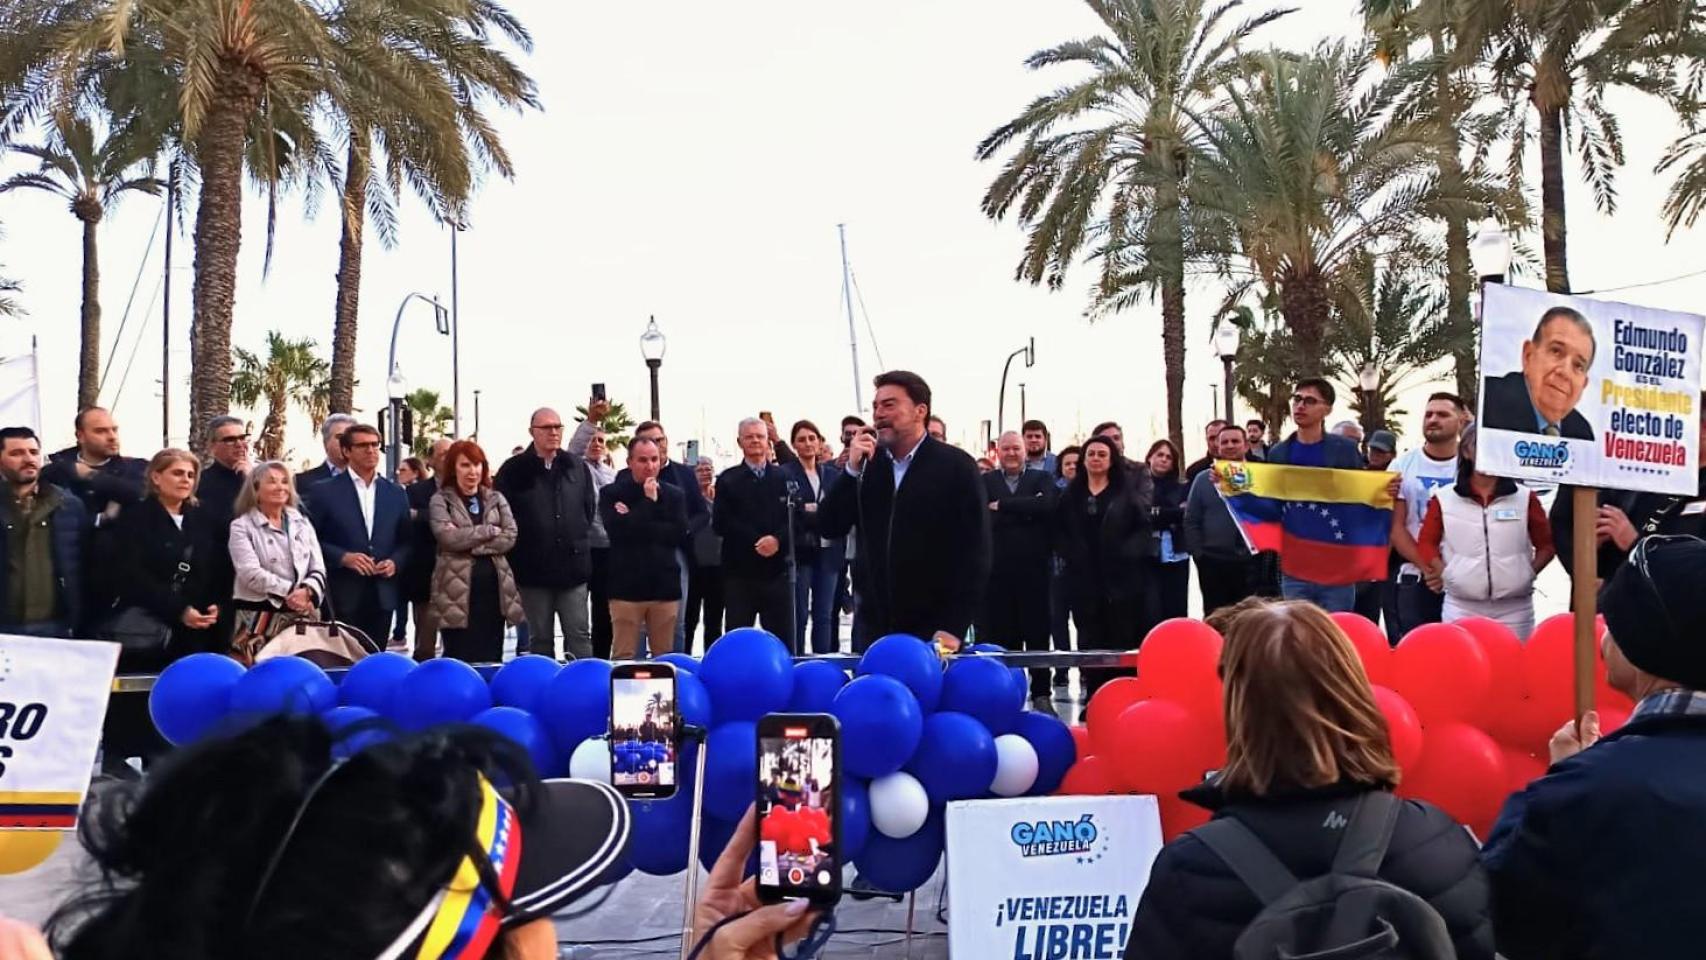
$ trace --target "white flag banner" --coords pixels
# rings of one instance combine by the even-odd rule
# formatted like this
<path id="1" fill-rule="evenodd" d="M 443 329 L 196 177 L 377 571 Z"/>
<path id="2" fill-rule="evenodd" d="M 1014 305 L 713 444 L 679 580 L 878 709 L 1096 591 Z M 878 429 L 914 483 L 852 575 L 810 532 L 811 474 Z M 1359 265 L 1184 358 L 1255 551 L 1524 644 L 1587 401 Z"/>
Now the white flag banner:
<path id="1" fill-rule="evenodd" d="M 41 429 L 40 392 L 36 358 L 34 352 L 8 357 L 0 358 L 0 426 L 27 426 L 39 433 Z"/>

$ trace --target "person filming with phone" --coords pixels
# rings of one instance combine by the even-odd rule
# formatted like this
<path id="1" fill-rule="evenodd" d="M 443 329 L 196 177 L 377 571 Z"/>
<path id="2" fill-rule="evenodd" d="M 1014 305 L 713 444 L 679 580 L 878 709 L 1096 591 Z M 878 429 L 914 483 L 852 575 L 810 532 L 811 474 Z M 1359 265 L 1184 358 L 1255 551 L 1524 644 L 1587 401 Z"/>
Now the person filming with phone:
<path id="1" fill-rule="evenodd" d="M 855 482 L 838 484 L 818 509 L 818 530 L 824 537 L 843 537 L 856 528 L 856 580 L 859 585 L 863 627 L 854 637 L 854 651 L 863 651 L 874 640 L 890 633 L 905 633 L 928 640 L 940 631 L 962 639 L 976 616 L 991 566 L 991 536 L 985 492 L 975 462 L 965 452 L 925 436 L 932 394 L 925 380 L 913 372 L 896 370 L 875 377 L 874 430 L 856 434 L 849 449 L 847 472 Z"/>

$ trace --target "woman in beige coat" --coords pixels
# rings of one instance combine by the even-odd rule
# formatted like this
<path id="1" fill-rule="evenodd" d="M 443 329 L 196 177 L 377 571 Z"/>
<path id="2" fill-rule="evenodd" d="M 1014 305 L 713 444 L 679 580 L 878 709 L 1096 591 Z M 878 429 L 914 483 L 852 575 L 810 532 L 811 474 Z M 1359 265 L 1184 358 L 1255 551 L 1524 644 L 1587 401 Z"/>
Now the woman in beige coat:
<path id="1" fill-rule="evenodd" d="M 511 508 L 501 493 L 491 487 L 488 459 L 478 444 L 465 440 L 454 443 L 444 456 L 440 487 L 429 503 L 429 523 L 439 549 L 431 583 L 431 603 L 441 631 L 446 656 L 469 662 L 498 662 L 502 659 L 505 624 L 520 624 L 525 617 L 510 566 L 504 556 L 516 543 L 517 527 Z"/>

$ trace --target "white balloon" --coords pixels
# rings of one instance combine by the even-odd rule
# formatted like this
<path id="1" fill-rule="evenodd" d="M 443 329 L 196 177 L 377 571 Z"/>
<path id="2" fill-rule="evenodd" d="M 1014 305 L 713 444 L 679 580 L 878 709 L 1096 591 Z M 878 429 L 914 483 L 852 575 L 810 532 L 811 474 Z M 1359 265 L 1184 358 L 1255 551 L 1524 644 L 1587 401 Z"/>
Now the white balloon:
<path id="1" fill-rule="evenodd" d="M 572 753 L 569 768 L 569 774 L 571 778 L 598 781 L 607 783 L 611 782 L 611 765 L 608 741 L 599 737 L 593 737 L 582 741 Z"/>
<path id="2" fill-rule="evenodd" d="M 869 785 L 870 816 L 873 827 L 886 836 L 895 839 L 904 839 L 916 833 L 926 822 L 929 812 L 929 798 L 924 788 L 916 778 L 906 772 L 898 772 L 873 780 Z"/>
<path id="3" fill-rule="evenodd" d="M 1038 771 L 1039 762 L 1034 747 L 1023 737 L 1017 734 L 1005 734 L 994 739 L 998 760 L 997 771 L 990 788 L 992 793 L 1002 797 L 1016 797 L 1025 793 L 1034 784 Z"/>

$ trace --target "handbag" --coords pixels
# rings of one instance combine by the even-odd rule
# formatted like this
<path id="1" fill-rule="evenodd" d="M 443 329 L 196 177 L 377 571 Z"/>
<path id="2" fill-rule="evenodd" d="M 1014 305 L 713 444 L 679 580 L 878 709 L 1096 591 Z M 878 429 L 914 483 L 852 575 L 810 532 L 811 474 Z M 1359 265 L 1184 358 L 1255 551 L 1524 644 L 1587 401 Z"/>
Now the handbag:
<path id="1" fill-rule="evenodd" d="M 97 639 L 118 642 L 124 652 L 161 654 L 166 651 L 172 638 L 173 627 L 145 608 L 133 605 L 119 608 L 95 630 Z M 195 546 L 191 543 L 185 546 L 168 589 L 171 596 L 176 597 L 181 594 L 183 586 L 192 567 L 190 563 Z"/>
<path id="2" fill-rule="evenodd" d="M 324 668 L 347 667 L 380 650 L 363 631 L 335 619 L 329 620 L 315 619 L 286 610 L 265 609 L 240 612 L 231 647 L 231 656 L 248 666 L 281 656 L 299 656 Z"/>

